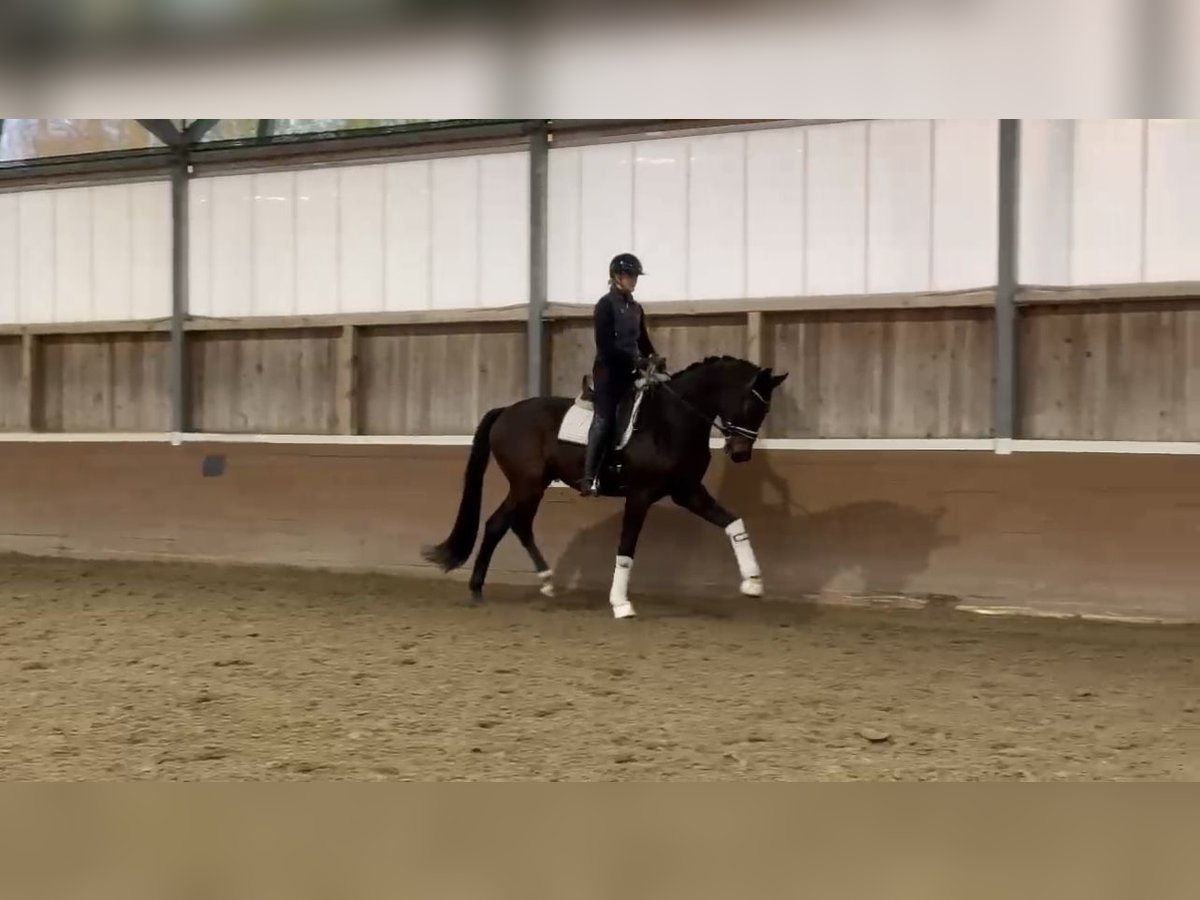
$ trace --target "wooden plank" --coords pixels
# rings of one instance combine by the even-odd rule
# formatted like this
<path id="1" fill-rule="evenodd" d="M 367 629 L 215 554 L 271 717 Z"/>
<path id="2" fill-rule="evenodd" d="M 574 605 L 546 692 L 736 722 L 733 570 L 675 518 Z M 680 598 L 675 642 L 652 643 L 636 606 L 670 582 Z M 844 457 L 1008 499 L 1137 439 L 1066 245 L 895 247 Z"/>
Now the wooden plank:
<path id="1" fill-rule="evenodd" d="M 770 421 L 773 438 L 984 438 L 991 432 L 991 316 L 983 310 L 827 312 L 775 316 L 768 332 L 773 367 L 791 374 L 773 405 Z"/>
<path id="2" fill-rule="evenodd" d="M 169 331 L 171 322 L 167 319 L 148 320 L 76 322 L 35 324 L 0 324 L 0 336 L 41 335 L 67 335 L 156 333 Z"/>
<path id="3" fill-rule="evenodd" d="M 166 373 L 169 344 L 166 335 L 53 335 L 36 338 L 36 364 L 33 369 L 35 380 L 31 390 L 34 425 L 51 432 L 158 432 L 170 428 L 170 401 Z"/>
<path id="4" fill-rule="evenodd" d="M 1141 301 L 1085 307 L 1066 305 L 1024 309 L 1022 316 L 1023 347 L 1021 361 L 1022 420 L 1021 437 L 1033 439 L 1164 441 L 1192 441 L 1200 438 L 1200 305 L 1178 300 L 1162 300 L 1152 303 Z"/>
<path id="5" fill-rule="evenodd" d="M 1017 289 L 1016 302 L 1024 305 L 1047 304 L 1076 304 L 1121 303 L 1132 301 L 1151 301 L 1169 299 L 1200 301 L 1200 281 L 1175 281 L 1174 282 L 1134 283 L 1111 285 L 1065 286 L 1041 286 L 1027 285 Z"/>
<path id="6" fill-rule="evenodd" d="M 994 291 L 989 288 L 969 291 L 934 293 L 913 293 L 752 298 L 725 300 L 705 300 L 660 302 L 644 305 L 648 318 L 696 315 L 719 315 L 744 314 L 754 311 L 769 313 L 839 310 L 927 309 L 991 307 L 994 300 Z M 550 320 L 589 319 L 592 315 L 592 305 L 553 303 L 548 305 L 547 316 Z"/>
<path id="7" fill-rule="evenodd" d="M 364 329 L 359 340 L 360 373 L 359 378 L 361 429 L 364 434 L 472 434 L 481 416 L 490 408 L 510 404 L 526 395 L 526 331 L 523 323 L 491 323 L 482 325 L 400 326 Z"/>
<path id="8" fill-rule="evenodd" d="M 574 397 L 578 394 L 583 376 L 591 373 L 595 354 L 594 338 L 591 320 L 559 320 L 548 325 L 549 345 L 550 393 L 556 396 Z"/>
<path id="9" fill-rule="evenodd" d="M 187 331 L 264 331 L 324 328 L 340 328 L 345 326 L 378 327 L 393 325 L 439 325 L 473 323 L 524 322 L 526 318 L 526 306 L 523 304 L 482 309 L 438 310 L 420 310 L 416 311 L 295 316 L 215 317 L 192 317 L 184 324 Z"/>
<path id="10" fill-rule="evenodd" d="M 192 317 L 185 322 L 185 331 L 203 332 L 218 331 L 293 331 L 317 328 L 338 328 L 346 326 L 425 325 L 526 321 L 526 305 L 482 309 L 441 310 L 296 316 L 208 317 Z M 35 324 L 0 324 L 0 335 L 43 334 L 102 334 L 170 332 L 170 319 L 151 320 L 78 322 Z"/>
<path id="11" fill-rule="evenodd" d="M 338 378 L 337 399 L 337 417 L 338 423 L 337 434 L 357 434 L 359 429 L 359 346 L 359 327 L 352 325 L 345 325 L 342 329 L 338 342 L 337 374 Z"/>
<path id="12" fill-rule="evenodd" d="M 747 335 L 747 324 L 744 316 L 736 315 L 693 316 L 657 317 L 648 324 L 648 331 L 658 353 L 666 358 L 670 370 L 679 370 L 696 361 L 709 356 L 724 355 L 743 357 L 746 351 Z"/>
<path id="13" fill-rule="evenodd" d="M 959 292 L 910 294 L 848 295 L 667 302 L 646 306 L 650 318 L 730 314 L 803 312 L 810 311 L 964 308 L 991 307 L 995 296 L 992 289 Z M 485 309 L 439 310 L 284 317 L 189 318 L 184 327 L 188 331 L 258 331 L 338 328 L 345 326 L 428 325 L 526 321 L 526 305 Z M 1200 302 L 1200 282 L 1175 282 L 1167 283 L 1077 287 L 1027 286 L 1018 290 L 1017 303 L 1024 305 L 1122 303 L 1173 299 Z M 170 319 L 53 323 L 35 324 L 0 324 L 0 336 L 75 334 L 153 333 L 170 331 Z M 547 319 L 554 321 L 585 320 L 592 316 L 590 304 L 548 304 Z"/>
<path id="14" fill-rule="evenodd" d="M 211 333 L 193 335 L 188 342 L 192 380 L 191 386 L 194 427 L 200 431 L 248 433 L 298 433 L 327 434 L 338 433 L 337 390 L 338 331 L 328 329 L 311 329 L 302 331 Z"/>
<path id="15" fill-rule="evenodd" d="M 23 343 L 21 339 L 12 337 L 0 337 L 0 431 L 12 431 L 21 432 L 29 429 L 28 417 L 30 406 L 27 397 L 24 378 Z"/>
<path id="16" fill-rule="evenodd" d="M 649 335 L 659 354 L 666 357 L 670 369 L 679 370 L 704 357 L 726 354 L 745 358 L 747 343 L 747 323 L 745 314 L 657 317 L 648 324 Z M 562 320 L 552 323 L 550 329 L 550 389 L 555 396 L 576 396 L 583 376 L 591 372 L 595 353 L 594 339 L 591 322 L 587 320 Z"/>
<path id="17" fill-rule="evenodd" d="M 17 394 L 19 406 L 19 420 L 22 426 L 31 432 L 39 429 L 40 422 L 37 410 L 40 406 L 38 367 L 38 340 L 34 335 L 24 334 L 21 338 L 20 371 L 20 382 Z"/>
<path id="18" fill-rule="evenodd" d="M 759 311 L 750 311 L 746 317 L 746 346 L 745 357 L 750 361 L 765 367 L 769 363 L 764 359 L 762 338 L 763 324 L 763 313 Z"/>

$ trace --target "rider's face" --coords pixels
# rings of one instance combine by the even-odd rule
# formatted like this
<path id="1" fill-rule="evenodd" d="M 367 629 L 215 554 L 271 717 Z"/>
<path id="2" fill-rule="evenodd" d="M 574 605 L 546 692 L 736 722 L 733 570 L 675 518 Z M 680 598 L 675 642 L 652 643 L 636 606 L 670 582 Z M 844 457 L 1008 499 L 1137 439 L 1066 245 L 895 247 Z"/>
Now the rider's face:
<path id="1" fill-rule="evenodd" d="M 632 293 L 636 287 L 638 280 L 638 276 L 626 273 L 618 273 L 617 280 L 617 284 L 622 290 L 628 293 Z"/>

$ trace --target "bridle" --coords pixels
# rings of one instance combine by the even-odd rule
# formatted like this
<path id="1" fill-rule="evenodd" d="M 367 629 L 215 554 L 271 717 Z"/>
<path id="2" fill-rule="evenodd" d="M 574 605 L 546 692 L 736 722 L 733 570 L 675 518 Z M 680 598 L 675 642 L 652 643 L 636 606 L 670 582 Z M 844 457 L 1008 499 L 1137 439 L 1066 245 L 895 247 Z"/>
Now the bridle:
<path id="1" fill-rule="evenodd" d="M 753 441 L 759 437 L 759 430 L 750 429 L 731 423 L 725 423 L 718 414 L 714 420 L 713 424 L 727 439 L 735 435 L 741 436 Z M 770 406 L 756 388 L 751 388 L 750 393 L 766 407 Z"/>
<path id="2" fill-rule="evenodd" d="M 717 414 L 712 420 L 671 388 L 668 381 L 651 379 L 650 384 L 657 384 L 678 401 L 684 408 L 703 421 L 714 427 L 727 439 L 737 436 L 746 438 L 752 441 L 757 440 L 760 431 L 731 423 L 725 422 L 721 416 Z M 752 387 L 749 392 L 766 407 L 770 406 L 757 389 Z"/>

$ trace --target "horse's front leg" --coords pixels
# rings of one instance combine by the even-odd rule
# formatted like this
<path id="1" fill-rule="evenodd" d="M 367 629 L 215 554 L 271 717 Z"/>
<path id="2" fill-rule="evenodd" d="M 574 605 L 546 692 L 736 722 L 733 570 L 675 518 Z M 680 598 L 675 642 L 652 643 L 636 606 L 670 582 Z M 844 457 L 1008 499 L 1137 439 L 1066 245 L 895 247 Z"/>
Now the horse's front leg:
<path id="1" fill-rule="evenodd" d="M 725 531 L 730 540 L 737 562 L 741 578 L 740 592 L 745 596 L 760 597 L 764 594 L 762 574 L 743 521 L 725 509 L 712 497 L 700 482 L 680 489 L 671 495 L 675 503 Z"/>
<path id="2" fill-rule="evenodd" d="M 615 619 L 631 618 L 636 614 L 628 596 L 628 589 L 633 561 L 638 541 L 650 504 L 649 498 L 641 494 L 634 494 L 626 498 L 623 517 L 621 536 L 619 541 L 610 595 L 610 603 Z"/>

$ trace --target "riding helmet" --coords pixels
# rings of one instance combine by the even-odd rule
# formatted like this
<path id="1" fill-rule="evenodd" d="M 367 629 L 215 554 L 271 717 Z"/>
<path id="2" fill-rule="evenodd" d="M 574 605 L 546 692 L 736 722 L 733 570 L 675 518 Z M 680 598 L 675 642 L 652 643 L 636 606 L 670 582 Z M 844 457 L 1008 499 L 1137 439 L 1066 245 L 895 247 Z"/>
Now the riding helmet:
<path id="1" fill-rule="evenodd" d="M 614 257 L 610 263 L 609 277 L 615 276 L 619 273 L 640 276 L 644 274 L 641 262 L 633 253 L 621 253 Z"/>

